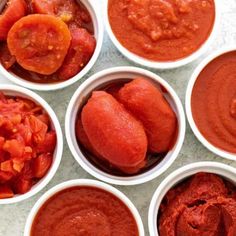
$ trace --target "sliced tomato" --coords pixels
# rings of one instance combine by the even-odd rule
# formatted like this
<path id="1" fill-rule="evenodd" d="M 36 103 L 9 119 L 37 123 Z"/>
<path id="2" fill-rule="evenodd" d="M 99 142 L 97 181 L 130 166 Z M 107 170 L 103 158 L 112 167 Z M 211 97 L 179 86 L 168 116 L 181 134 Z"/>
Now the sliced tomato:
<path id="1" fill-rule="evenodd" d="M 42 154 L 38 156 L 38 157 L 33 160 L 33 167 L 34 177 L 39 178 L 41 178 L 46 174 L 50 167 L 52 163 L 52 155 L 47 153 L 48 154 Z"/>
<path id="2" fill-rule="evenodd" d="M 11 55 L 7 45 L 6 43 L 2 43 L 4 44 L 0 45 L 0 61 L 3 66 L 5 69 L 9 69 L 16 61 L 15 57 Z"/>
<path id="3" fill-rule="evenodd" d="M 24 144 L 15 139 L 11 139 L 13 140 L 8 140 L 4 143 L 3 148 L 3 150 L 9 153 L 10 153 L 11 157 L 14 158 L 21 158 L 23 156 L 24 152 L 24 148 L 25 148 Z"/>
<path id="4" fill-rule="evenodd" d="M 26 179 L 24 179 L 21 175 L 16 181 L 14 184 L 14 192 L 18 194 L 23 194 L 29 191 L 31 188 L 33 184 L 32 180 Z"/>
<path id="5" fill-rule="evenodd" d="M 82 70 L 86 65 L 89 61 L 93 54 L 96 46 L 96 41 L 95 39 L 86 29 L 82 28 L 78 28 L 76 29 L 71 29 L 72 40 L 71 43 L 69 50 L 61 68 L 59 69 L 58 74 L 59 78 L 63 80 L 66 80 L 74 76 Z"/>
<path id="6" fill-rule="evenodd" d="M 52 74 L 58 70 L 62 64 L 69 48 L 71 39 L 71 35 L 67 25 L 61 20 L 57 17 L 48 15 L 36 14 L 30 14 L 30 15 L 23 17 L 14 24 L 11 28 L 8 34 L 7 39 L 8 46 L 10 53 L 16 57 L 18 64 L 28 71 L 32 71 L 44 75 L 48 75 Z"/>
<path id="7" fill-rule="evenodd" d="M 49 132 L 45 135 L 45 137 L 44 142 L 39 144 L 37 147 L 37 153 L 53 153 L 56 146 L 57 139 L 55 131 L 51 131 Z"/>
<path id="8" fill-rule="evenodd" d="M 0 40 L 6 40 L 7 36 L 8 33 L 13 24 L 17 21 L 27 13 L 27 6 L 24 0 L 9 0 L 7 3 L 5 8 L 3 12 L 0 16 Z"/>
<path id="9" fill-rule="evenodd" d="M 12 190 L 9 186 L 5 185 L 0 185 L 0 199 L 11 198 L 15 195 L 14 194 Z"/>

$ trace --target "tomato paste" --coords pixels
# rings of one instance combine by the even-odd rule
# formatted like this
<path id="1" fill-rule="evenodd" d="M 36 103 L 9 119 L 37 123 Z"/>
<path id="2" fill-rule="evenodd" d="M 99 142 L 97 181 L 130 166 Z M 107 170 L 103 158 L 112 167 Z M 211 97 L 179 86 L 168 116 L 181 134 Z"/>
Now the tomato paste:
<path id="1" fill-rule="evenodd" d="M 190 55 L 201 47 L 208 38 L 212 31 L 215 18 L 215 7 L 214 0 L 109 0 L 108 11 L 109 22 L 113 32 L 120 43 L 130 51 L 144 58 L 156 61 L 173 61 L 181 59 Z"/>
<path id="2" fill-rule="evenodd" d="M 138 236 L 139 234 L 136 222 L 132 214 L 125 204 L 115 196 L 113 194 L 97 188 L 84 186 L 79 188 L 79 186 L 66 189 L 59 192 L 53 196 L 45 203 L 43 205 L 35 217 L 31 230 L 31 236 L 63 236 L 67 235 L 86 236 L 94 235 L 99 236 Z"/>
<path id="3" fill-rule="evenodd" d="M 22 194 L 28 192 L 35 183 L 45 176 L 52 164 L 54 150 L 56 145 L 56 135 L 55 131 L 51 129 L 50 119 L 46 112 L 40 106 L 29 100 L 17 97 L 6 97 L 1 92 L 0 97 L 0 199 L 12 197 L 16 194 Z"/>
<path id="4" fill-rule="evenodd" d="M 236 235 L 236 193 L 235 186 L 215 174 L 205 173 L 199 173 L 170 190 L 166 195 L 161 205 L 159 212 L 158 227 L 160 236 L 184 236 L 182 235 L 191 236 L 223 236 Z"/>
<path id="5" fill-rule="evenodd" d="M 193 117 L 197 127 L 201 133 L 210 143 L 219 148 L 232 153 L 236 153 L 236 81 L 236 51 L 232 51 L 218 57 L 209 63 L 202 71 L 198 77 L 193 88 L 191 100 L 191 105 Z"/>
<path id="6" fill-rule="evenodd" d="M 76 123 L 76 133 L 79 143 L 91 154 L 85 153 L 93 163 L 104 170 L 104 165 L 108 171 L 117 174 L 117 172 L 108 170 L 118 169 L 121 173 L 130 175 L 139 173 L 152 167 L 161 161 L 161 160 L 172 147 L 175 140 L 177 125 L 177 119 L 175 114 L 168 102 L 166 100 L 159 88 L 145 78 L 134 78 L 131 82 L 123 83 L 113 83 L 104 88 L 105 91 L 94 91 L 92 95 L 79 113 Z"/>

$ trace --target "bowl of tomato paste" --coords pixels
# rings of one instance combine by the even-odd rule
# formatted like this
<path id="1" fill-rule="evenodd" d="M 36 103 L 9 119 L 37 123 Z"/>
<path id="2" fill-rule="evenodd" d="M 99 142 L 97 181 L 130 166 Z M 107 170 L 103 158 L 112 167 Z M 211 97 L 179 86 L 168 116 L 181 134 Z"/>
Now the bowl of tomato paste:
<path id="1" fill-rule="evenodd" d="M 86 235 L 107 236 L 111 235 L 118 236 L 144 236 L 144 227 L 140 216 L 136 208 L 133 204 L 122 192 L 107 184 L 98 181 L 86 179 L 81 179 L 79 180 L 71 180 L 60 184 L 47 191 L 36 203 L 32 209 L 27 219 L 25 227 L 24 236 L 52 236 L 75 235 L 82 236 Z"/>
<path id="2" fill-rule="evenodd" d="M 47 102 L 38 95 L 31 91 L 14 85 L 1 85 L 0 88 L 0 204 L 8 204 L 22 201 L 34 195 L 44 188 L 52 178 L 57 170 L 61 159 L 63 146 L 62 131 L 58 120 L 54 112 Z"/>
<path id="3" fill-rule="evenodd" d="M 179 67 L 189 63 L 201 56 L 209 47 L 213 41 L 219 27 L 219 20 L 220 16 L 218 0 L 165 0 L 106 0 L 104 11 L 105 13 L 105 22 L 107 31 L 110 38 L 120 52 L 129 59 L 141 65 L 158 69 L 169 69 Z"/>
<path id="4" fill-rule="evenodd" d="M 80 165 L 88 172 L 95 177 L 103 181 L 114 184 L 123 185 L 132 185 L 144 183 L 158 176 L 166 170 L 174 161 L 177 157 L 182 146 L 185 134 L 185 117 L 181 102 L 172 88 L 161 78 L 155 74 L 139 68 L 133 67 L 115 67 L 99 72 L 91 77 L 80 86 L 74 94 L 69 104 L 66 115 L 65 124 L 67 142 L 73 155 Z"/>
<path id="5" fill-rule="evenodd" d="M 165 179 L 163 181 L 154 193 L 149 209 L 148 222 L 149 220 L 149 230 L 150 236 L 189 235 L 201 235 L 205 236 L 212 235 L 234 235 L 236 231 L 236 218 L 235 214 L 236 202 L 235 198 L 236 186 L 235 168 L 228 165 L 216 162 L 197 162 L 185 166 L 178 169 L 172 173 Z"/>
<path id="6" fill-rule="evenodd" d="M 62 0 L 50 1 L 34 0 L 30 1 L 22 0 L 8 0 L 5 5 L 1 4 L 3 9 L 0 18 L 0 73 L 13 82 L 28 88 L 38 90 L 54 90 L 63 88 L 74 83 L 84 76 L 92 67 L 97 59 L 101 49 L 103 38 L 103 27 L 97 6 L 89 0 Z"/>
<path id="7" fill-rule="evenodd" d="M 235 78 L 236 74 L 236 51 L 235 46 L 220 50 L 206 58 L 195 70 L 189 82 L 186 93 L 186 111 L 189 123 L 195 135 L 202 144 L 212 152 L 219 156 L 232 160 L 236 160 L 236 97 L 235 90 L 236 82 Z"/>

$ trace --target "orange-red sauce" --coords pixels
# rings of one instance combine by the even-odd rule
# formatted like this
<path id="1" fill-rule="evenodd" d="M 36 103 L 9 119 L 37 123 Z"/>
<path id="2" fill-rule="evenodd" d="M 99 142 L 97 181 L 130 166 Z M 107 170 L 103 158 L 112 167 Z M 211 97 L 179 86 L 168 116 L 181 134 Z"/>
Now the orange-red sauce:
<path id="1" fill-rule="evenodd" d="M 109 0 L 108 12 L 110 25 L 114 34 L 121 44 L 130 51 L 142 57 L 156 61 L 174 61 L 188 56 L 200 48 L 207 39 L 212 31 L 215 18 L 215 7 L 214 0 Z"/>
<path id="2" fill-rule="evenodd" d="M 31 231 L 31 236 L 63 236 L 67 235 L 86 236 L 94 235 L 99 236 L 138 236 L 139 234 L 136 222 L 132 214 L 123 202 L 112 194 L 103 190 L 97 188 L 84 186 L 82 187 L 74 187 L 63 190 L 53 196 L 45 203 L 43 205 L 37 214 L 34 220 Z"/>
<path id="3" fill-rule="evenodd" d="M 198 128 L 204 137 L 211 143 L 217 147 L 229 152 L 236 153 L 236 50 L 222 55 L 218 57 L 208 64 L 200 74 L 197 79 L 193 88 L 191 102 L 193 118 Z"/>

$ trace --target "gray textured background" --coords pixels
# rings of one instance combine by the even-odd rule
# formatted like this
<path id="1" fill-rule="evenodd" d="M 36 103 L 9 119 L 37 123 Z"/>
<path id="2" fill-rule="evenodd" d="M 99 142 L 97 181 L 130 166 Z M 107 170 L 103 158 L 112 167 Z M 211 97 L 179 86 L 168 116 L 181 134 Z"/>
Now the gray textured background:
<path id="1" fill-rule="evenodd" d="M 179 167 L 192 162 L 207 160 L 223 162 L 236 167 L 236 162 L 228 161 L 216 156 L 203 147 L 194 136 L 187 123 L 187 130 L 184 145 L 177 159 L 174 163 L 164 174 L 150 182 L 138 186 L 128 187 L 116 187 L 123 192 L 131 199 L 138 209 L 142 217 L 146 232 L 146 235 L 149 235 L 147 225 L 147 221 L 148 209 L 151 198 L 155 190 L 163 179 L 170 173 Z M 0 236 L 22 236 L 23 232 L 25 221 L 30 210 L 38 198 L 47 190 L 57 184 L 67 180 L 78 178 L 93 178 L 82 169 L 74 159 L 69 150 L 64 137 L 64 151 L 61 164 L 55 176 L 45 189 L 33 197 L 23 202 L 16 204 L 4 206 L 0 205 Z M 184 104 L 185 91 L 189 79 L 194 69 L 204 57 L 215 50 L 229 45 L 236 44 L 236 0 L 219 0 L 221 4 L 222 16 L 220 29 L 216 40 L 209 50 L 203 57 L 191 64 L 174 70 L 162 71 L 152 70 L 166 80 L 175 90 Z M 91 75 L 103 69 L 115 66 L 133 65 L 118 52 L 109 39 L 105 32 L 103 48 L 99 58 L 89 74 L 81 80 L 68 88 L 55 92 L 40 92 L 39 94 L 48 101 L 56 113 L 59 119 L 64 133 L 64 117 L 68 103 L 72 95 L 79 85 Z M 8 83 L 5 79 L 1 77 L 1 83 Z M 100 4 L 104 0 L 95 0 L 93 1 Z"/>

